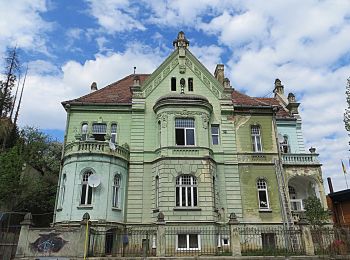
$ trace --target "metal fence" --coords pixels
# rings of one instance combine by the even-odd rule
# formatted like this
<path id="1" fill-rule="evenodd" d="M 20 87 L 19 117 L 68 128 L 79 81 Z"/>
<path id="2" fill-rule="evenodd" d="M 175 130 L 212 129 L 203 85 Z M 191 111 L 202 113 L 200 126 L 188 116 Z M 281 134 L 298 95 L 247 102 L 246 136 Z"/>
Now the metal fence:
<path id="1" fill-rule="evenodd" d="M 305 254 L 305 249 L 303 245 L 301 229 L 297 228 L 291 228 L 287 229 L 282 226 L 241 226 L 238 228 L 240 237 L 241 249 L 242 255 L 270 256 L 283 255 L 301 255 Z"/>
<path id="2" fill-rule="evenodd" d="M 350 227 L 318 227 L 311 229 L 311 233 L 314 246 L 314 250 L 316 255 L 345 255 L 350 253 Z"/>
<path id="3" fill-rule="evenodd" d="M 217 226 L 205 227 L 201 226 L 195 227 L 184 227 L 174 226 L 166 227 L 165 234 L 165 256 L 177 256 L 206 255 L 225 256 L 231 255 L 230 242 L 230 231 L 229 226 L 225 225 L 226 226 Z"/>
<path id="4" fill-rule="evenodd" d="M 133 227 L 117 228 L 110 229 L 106 231 L 101 231 L 90 229 L 89 243 L 88 256 L 107 256 L 132 257 L 141 256 L 145 257 L 150 256 L 155 256 L 156 252 L 156 238 L 157 232 L 156 227 L 141 227 L 137 228 Z"/>

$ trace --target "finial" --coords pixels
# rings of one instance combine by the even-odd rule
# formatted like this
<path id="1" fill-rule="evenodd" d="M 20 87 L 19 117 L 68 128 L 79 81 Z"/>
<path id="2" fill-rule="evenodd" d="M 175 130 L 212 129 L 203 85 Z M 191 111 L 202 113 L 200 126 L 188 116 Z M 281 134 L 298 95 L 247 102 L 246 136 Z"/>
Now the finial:
<path id="1" fill-rule="evenodd" d="M 186 39 L 185 34 L 183 31 L 180 31 L 178 34 L 177 39 L 173 41 L 173 46 L 176 48 L 187 48 L 189 45 L 189 41 Z"/>

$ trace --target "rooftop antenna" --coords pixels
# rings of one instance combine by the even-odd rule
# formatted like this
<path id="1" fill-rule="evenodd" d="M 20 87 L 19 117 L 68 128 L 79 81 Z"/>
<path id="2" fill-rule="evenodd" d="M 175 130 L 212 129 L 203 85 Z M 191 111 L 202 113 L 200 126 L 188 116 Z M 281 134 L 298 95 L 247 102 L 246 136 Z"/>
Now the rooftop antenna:
<path id="1" fill-rule="evenodd" d="M 134 66 L 134 76 L 136 72 L 136 66 Z"/>

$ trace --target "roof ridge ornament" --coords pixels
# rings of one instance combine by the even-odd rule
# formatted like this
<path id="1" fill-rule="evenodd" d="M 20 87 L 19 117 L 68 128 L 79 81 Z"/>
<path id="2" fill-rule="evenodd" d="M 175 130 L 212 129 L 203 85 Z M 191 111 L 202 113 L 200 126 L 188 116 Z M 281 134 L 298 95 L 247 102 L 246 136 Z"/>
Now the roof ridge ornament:
<path id="1" fill-rule="evenodd" d="M 183 31 L 180 31 L 178 34 L 177 39 L 174 40 L 173 43 L 174 48 L 188 48 L 189 44 L 189 41 L 186 39 L 185 34 Z"/>

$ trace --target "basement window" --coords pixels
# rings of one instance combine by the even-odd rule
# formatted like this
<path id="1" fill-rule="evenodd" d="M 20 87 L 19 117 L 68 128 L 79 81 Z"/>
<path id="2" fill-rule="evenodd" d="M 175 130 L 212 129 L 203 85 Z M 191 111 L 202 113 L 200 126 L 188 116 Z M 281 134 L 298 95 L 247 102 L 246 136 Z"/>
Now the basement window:
<path id="1" fill-rule="evenodd" d="M 190 250 L 200 250 L 200 235 L 198 234 L 178 234 L 177 237 L 177 250 L 181 251 Z"/>

